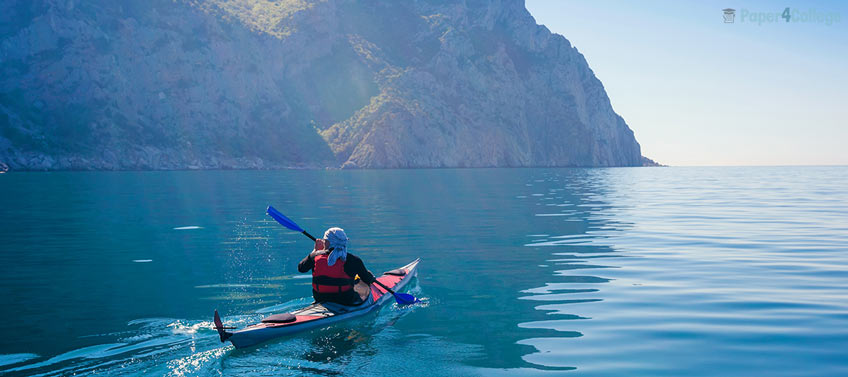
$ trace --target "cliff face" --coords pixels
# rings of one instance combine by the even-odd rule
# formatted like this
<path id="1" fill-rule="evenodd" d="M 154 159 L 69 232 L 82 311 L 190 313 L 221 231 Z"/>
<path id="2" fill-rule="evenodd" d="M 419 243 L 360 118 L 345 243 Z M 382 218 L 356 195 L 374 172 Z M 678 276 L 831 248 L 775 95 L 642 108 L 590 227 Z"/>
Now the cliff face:
<path id="1" fill-rule="evenodd" d="M 521 1 L 349 0 L 325 1 L 220 0 L 119 2 L 108 0 L 31 0 L 0 3 L 0 160 L 14 169 L 130 169 L 336 167 L 606 166 L 641 166 L 640 148 L 625 122 L 612 110 L 607 95 L 581 54 L 563 38 L 536 24 Z"/>

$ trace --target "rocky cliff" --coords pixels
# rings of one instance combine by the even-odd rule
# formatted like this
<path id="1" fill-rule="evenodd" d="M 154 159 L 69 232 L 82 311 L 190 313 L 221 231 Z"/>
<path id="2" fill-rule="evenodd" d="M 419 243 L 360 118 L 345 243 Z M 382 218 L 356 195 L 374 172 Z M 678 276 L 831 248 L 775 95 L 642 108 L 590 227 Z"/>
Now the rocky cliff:
<path id="1" fill-rule="evenodd" d="M 602 85 L 583 57 L 566 39 L 536 24 L 521 1 L 354 0 L 151 0 L 130 2 L 107 0 L 8 0 L 0 3 L 0 160 L 14 169 L 144 169 L 333 167 L 634 166 L 642 165 L 640 148 L 626 122 L 614 112 Z"/>

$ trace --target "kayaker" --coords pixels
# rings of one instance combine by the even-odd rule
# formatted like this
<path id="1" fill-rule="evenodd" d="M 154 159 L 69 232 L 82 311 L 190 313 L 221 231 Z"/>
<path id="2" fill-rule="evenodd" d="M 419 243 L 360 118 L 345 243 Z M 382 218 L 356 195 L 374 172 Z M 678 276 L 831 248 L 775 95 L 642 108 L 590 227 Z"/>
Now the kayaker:
<path id="1" fill-rule="evenodd" d="M 354 288 L 354 278 L 358 275 L 361 281 L 369 285 L 373 283 L 375 279 L 374 275 L 365 268 L 364 264 L 360 258 L 348 252 L 346 248 L 348 239 L 343 229 L 336 227 L 332 227 L 325 232 L 323 239 L 317 239 L 313 251 L 298 264 L 298 271 L 302 273 L 312 270 L 312 278 L 313 296 L 316 302 L 333 302 L 345 305 L 355 305 L 363 301 Z"/>

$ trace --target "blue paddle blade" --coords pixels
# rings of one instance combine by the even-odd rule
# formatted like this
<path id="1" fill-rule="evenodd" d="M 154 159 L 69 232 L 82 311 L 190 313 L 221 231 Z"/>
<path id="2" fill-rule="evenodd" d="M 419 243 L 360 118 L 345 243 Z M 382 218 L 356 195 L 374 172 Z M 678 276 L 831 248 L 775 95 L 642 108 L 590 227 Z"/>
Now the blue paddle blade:
<path id="1" fill-rule="evenodd" d="M 305 231 L 301 228 L 294 222 L 281 213 L 277 210 L 269 205 L 266 211 L 268 215 L 275 219 L 278 223 L 284 226 L 289 229 L 300 232 Z"/>
<path id="2" fill-rule="evenodd" d="M 412 295 L 403 293 L 395 293 L 394 297 L 395 297 L 397 304 L 401 306 L 413 304 L 419 301 Z"/>

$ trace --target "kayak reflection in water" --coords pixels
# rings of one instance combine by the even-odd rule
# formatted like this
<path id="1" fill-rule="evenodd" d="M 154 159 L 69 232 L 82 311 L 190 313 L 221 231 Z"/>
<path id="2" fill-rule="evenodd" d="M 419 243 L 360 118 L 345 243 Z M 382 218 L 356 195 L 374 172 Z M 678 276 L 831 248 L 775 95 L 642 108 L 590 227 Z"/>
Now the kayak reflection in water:
<path id="1" fill-rule="evenodd" d="M 305 273 L 312 270 L 312 280 L 313 296 L 316 302 L 333 302 L 345 305 L 356 305 L 361 303 L 367 298 L 370 291 L 370 285 L 374 282 L 375 278 L 373 274 L 365 268 L 364 264 L 360 258 L 347 252 L 346 248 L 348 239 L 343 229 L 336 227 L 326 230 L 323 239 L 316 239 L 314 250 L 298 264 L 298 272 Z M 357 282 L 354 278 L 358 276 L 361 281 Z"/>

